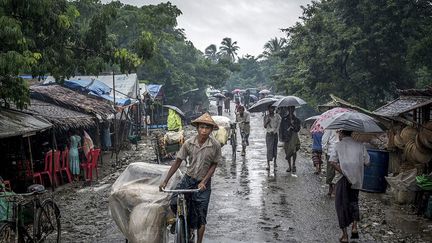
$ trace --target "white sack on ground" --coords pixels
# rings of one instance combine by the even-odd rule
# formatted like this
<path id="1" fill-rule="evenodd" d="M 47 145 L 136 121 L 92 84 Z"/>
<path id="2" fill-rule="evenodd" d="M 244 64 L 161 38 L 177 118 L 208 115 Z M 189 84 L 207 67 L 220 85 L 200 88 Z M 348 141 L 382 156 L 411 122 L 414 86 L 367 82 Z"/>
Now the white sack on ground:
<path id="1" fill-rule="evenodd" d="M 169 204 L 169 199 L 171 194 L 159 192 L 158 186 L 166 176 L 170 166 L 137 162 L 129 165 L 112 186 L 111 194 L 109 198 L 109 210 L 114 220 L 121 231 L 129 241 L 133 243 L 137 242 L 146 243 L 167 242 L 168 238 L 166 227 L 166 216 L 170 213 Z M 173 189 L 181 179 L 181 172 L 178 170 L 173 176 L 167 185 L 167 189 Z"/>

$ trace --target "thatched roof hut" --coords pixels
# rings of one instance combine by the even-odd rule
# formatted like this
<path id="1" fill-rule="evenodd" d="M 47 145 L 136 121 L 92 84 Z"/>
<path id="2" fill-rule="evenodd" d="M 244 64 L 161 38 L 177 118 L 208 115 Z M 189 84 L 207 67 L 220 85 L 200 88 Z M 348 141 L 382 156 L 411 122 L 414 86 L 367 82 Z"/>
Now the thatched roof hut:
<path id="1" fill-rule="evenodd" d="M 56 129 L 65 130 L 73 129 L 78 128 L 89 127 L 95 125 L 95 120 L 94 116 L 83 113 L 62 107 L 42 101 L 34 99 L 30 99 L 30 106 L 24 110 L 25 112 L 40 116 L 46 119 L 52 123 Z"/>
<path id="2" fill-rule="evenodd" d="M 31 86 L 30 89 L 31 98 L 43 101 L 57 105 L 73 110 L 88 114 L 91 114 L 95 116 L 99 119 L 107 119 L 108 116 L 114 113 L 114 108 L 106 101 L 91 97 L 77 92 L 61 86 L 56 84 L 52 85 L 40 86 Z"/>
<path id="3" fill-rule="evenodd" d="M 17 136 L 29 136 L 33 134 L 50 128 L 52 125 L 50 122 L 40 117 L 36 117 L 26 113 L 12 110 L 8 109 L 0 108 L 0 138 L 5 138 Z"/>

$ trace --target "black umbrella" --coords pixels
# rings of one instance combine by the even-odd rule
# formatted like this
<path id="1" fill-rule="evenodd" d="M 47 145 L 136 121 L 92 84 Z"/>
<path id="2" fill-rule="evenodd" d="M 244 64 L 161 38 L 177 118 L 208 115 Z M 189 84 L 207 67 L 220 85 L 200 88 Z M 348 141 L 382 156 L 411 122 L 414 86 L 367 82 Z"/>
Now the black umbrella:
<path id="1" fill-rule="evenodd" d="M 263 112 L 268 110 L 268 106 L 272 105 L 273 104 L 277 101 L 277 99 L 269 98 L 264 98 L 260 100 L 248 109 L 249 112 Z"/>
<path id="2" fill-rule="evenodd" d="M 178 107 L 170 105 L 163 105 L 163 107 L 174 110 L 176 112 L 181 116 L 183 117 L 181 118 L 185 118 L 185 113 L 184 115 L 183 111 L 181 111 Z"/>
<path id="3" fill-rule="evenodd" d="M 294 96 L 286 96 L 280 99 L 272 105 L 274 106 L 279 108 L 279 107 L 300 106 L 306 104 L 306 102 L 302 99 L 298 97 Z"/>
<path id="4" fill-rule="evenodd" d="M 213 95 L 213 97 L 220 98 L 225 98 L 225 96 L 221 93 L 217 93 Z"/>

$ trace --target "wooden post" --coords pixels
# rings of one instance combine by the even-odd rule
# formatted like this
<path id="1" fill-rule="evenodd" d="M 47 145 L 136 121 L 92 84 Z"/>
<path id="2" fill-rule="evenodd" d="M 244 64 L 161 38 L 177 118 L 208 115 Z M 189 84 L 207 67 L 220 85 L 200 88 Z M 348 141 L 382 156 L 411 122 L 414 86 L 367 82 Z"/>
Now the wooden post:
<path id="1" fill-rule="evenodd" d="M 32 152 L 31 145 L 30 136 L 28 136 L 27 139 L 28 140 L 29 154 L 30 162 L 32 176 L 34 173 L 33 163 Z"/>
<path id="2" fill-rule="evenodd" d="M 119 164 L 118 163 L 118 143 L 117 138 L 118 136 L 117 134 L 118 130 L 117 132 L 116 117 L 117 110 L 116 107 L 116 98 L 115 81 L 115 76 L 114 69 L 112 73 L 113 75 L 113 92 L 114 110 L 114 142 L 115 160 L 115 165 Z"/>

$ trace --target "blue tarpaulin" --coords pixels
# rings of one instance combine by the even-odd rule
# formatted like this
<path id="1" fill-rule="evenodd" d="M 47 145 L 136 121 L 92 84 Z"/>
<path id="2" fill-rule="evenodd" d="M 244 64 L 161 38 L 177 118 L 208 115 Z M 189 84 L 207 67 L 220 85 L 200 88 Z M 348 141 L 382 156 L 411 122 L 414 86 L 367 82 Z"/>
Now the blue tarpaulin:
<path id="1" fill-rule="evenodd" d="M 78 90 L 82 92 L 88 92 L 89 94 L 97 96 L 103 98 L 112 102 L 114 101 L 114 97 L 110 96 L 111 88 L 104 83 L 100 81 L 96 80 L 85 80 L 82 79 L 78 80 L 67 80 L 64 82 L 64 86 L 74 90 Z M 131 104 L 131 99 L 117 98 L 116 101 L 116 105 L 125 106 Z"/>
<path id="2" fill-rule="evenodd" d="M 150 95 L 152 99 L 155 99 L 159 94 L 161 90 L 162 86 L 163 85 L 154 84 L 150 84 L 146 86 L 148 87 L 147 88 Z"/>

